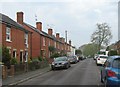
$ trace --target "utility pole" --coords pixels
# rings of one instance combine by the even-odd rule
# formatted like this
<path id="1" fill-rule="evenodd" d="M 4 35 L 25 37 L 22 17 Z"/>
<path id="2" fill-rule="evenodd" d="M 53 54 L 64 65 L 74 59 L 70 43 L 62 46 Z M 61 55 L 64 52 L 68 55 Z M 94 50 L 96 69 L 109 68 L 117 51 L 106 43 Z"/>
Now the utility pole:
<path id="1" fill-rule="evenodd" d="M 37 15 L 35 13 L 35 22 L 37 22 Z"/>
<path id="2" fill-rule="evenodd" d="M 66 42 L 67 44 L 67 29 L 65 32 Z"/>

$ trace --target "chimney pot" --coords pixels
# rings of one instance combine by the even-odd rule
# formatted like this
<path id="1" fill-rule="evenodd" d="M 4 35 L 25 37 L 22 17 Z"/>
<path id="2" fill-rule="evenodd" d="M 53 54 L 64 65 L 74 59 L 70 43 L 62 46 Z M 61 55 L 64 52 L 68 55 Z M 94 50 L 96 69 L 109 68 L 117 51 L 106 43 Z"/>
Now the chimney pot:
<path id="1" fill-rule="evenodd" d="M 53 32 L 53 30 L 52 29 L 48 29 L 48 34 L 52 36 Z"/>
<path id="2" fill-rule="evenodd" d="M 40 30 L 41 32 L 42 30 L 42 22 L 36 22 L 36 28 Z"/>
<path id="3" fill-rule="evenodd" d="M 22 12 L 17 12 L 17 22 L 21 24 L 23 24 L 23 17 L 24 13 Z"/>
<path id="4" fill-rule="evenodd" d="M 59 39 L 60 37 L 59 38 L 59 33 L 56 33 L 56 38 Z"/>

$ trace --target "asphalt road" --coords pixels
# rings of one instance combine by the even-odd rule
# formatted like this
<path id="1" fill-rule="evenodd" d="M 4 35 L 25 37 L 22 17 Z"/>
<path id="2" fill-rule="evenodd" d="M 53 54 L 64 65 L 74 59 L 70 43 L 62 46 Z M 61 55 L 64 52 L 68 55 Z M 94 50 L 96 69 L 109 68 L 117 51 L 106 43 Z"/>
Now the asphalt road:
<path id="1" fill-rule="evenodd" d="M 76 64 L 72 64 L 70 68 L 68 69 L 59 70 L 51 71 L 47 73 L 37 77 L 29 80 L 18 85 L 96 85 L 98 86 L 103 84 L 100 81 L 100 66 L 96 66 L 95 62 L 92 58 L 90 59 L 86 59 Z"/>

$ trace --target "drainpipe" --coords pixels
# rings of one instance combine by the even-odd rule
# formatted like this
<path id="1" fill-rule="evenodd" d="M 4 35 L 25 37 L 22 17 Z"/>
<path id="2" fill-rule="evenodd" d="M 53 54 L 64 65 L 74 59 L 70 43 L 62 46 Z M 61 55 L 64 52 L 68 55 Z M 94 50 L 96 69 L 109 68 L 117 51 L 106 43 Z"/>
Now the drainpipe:
<path id="1" fill-rule="evenodd" d="M 32 36 L 33 32 L 31 32 L 30 35 L 30 46 L 31 44 L 30 51 L 30 58 L 32 58 Z"/>

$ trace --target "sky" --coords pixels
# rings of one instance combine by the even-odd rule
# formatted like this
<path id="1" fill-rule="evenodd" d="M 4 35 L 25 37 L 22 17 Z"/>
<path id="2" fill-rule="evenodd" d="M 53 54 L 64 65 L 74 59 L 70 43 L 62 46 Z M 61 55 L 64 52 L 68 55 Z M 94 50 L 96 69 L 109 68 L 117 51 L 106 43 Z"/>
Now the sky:
<path id="1" fill-rule="evenodd" d="M 98 23 L 102 23 L 106 22 L 111 28 L 112 33 L 113 37 L 111 41 L 111 43 L 115 43 L 118 39 L 118 1 L 120 0 L 0 0 L 0 13 L 4 14 L 16 21 L 16 13 L 21 11 L 24 12 L 24 22 L 25 22 L 32 25 L 32 26 L 36 26 L 36 20 L 37 18 L 37 22 L 42 22 L 43 26 L 43 31 L 47 32 L 48 28 L 52 28 L 54 33 L 60 33 L 60 37 L 65 37 L 65 32 L 67 29 L 67 34 L 68 40 L 72 40 L 72 45 L 76 46 L 74 47 L 79 47 L 90 42 L 90 38 L 92 34 L 96 29 L 97 28 L 96 25 Z"/>

